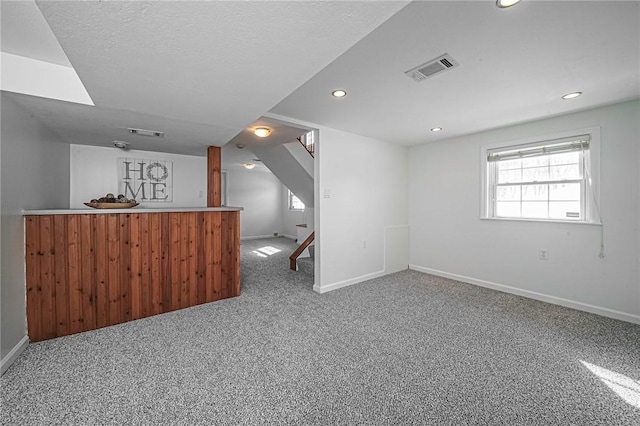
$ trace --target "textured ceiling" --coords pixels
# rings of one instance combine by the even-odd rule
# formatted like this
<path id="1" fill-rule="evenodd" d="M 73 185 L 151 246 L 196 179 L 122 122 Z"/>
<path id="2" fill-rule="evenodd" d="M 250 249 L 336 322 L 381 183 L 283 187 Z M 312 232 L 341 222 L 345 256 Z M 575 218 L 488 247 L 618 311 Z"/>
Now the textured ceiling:
<path id="1" fill-rule="evenodd" d="M 108 145 L 114 139 L 126 139 L 136 148 L 193 154 L 196 145 L 198 155 L 204 155 L 206 146 L 224 144 L 406 4 L 402 2 L 280 2 L 276 1 L 124 2 L 72 2 L 43 1 L 36 3 L 96 105 L 92 111 L 62 102 L 53 106 L 40 99 L 22 103 L 70 143 Z M 121 130 L 130 126 L 165 131 L 165 140 L 128 140 Z"/>
<path id="2" fill-rule="evenodd" d="M 498 9 L 493 1 L 454 2 L 414 2 L 396 14 L 272 109 L 272 113 L 307 121 L 399 144 L 419 144 L 640 97 L 640 11 L 638 2 L 585 2 L 525 1 L 510 9 Z M 418 83 L 407 77 L 404 72 L 447 52 L 461 65 Z M 339 100 L 328 95 L 337 87 L 347 89 L 348 96 Z M 560 96 L 574 91 L 584 91 L 583 96 L 570 101 L 562 100 Z M 444 127 L 440 133 L 429 132 L 432 127 Z"/>
<path id="3" fill-rule="evenodd" d="M 53 33 L 47 24 L 35 2 L 31 1 L 1 1 L 0 6 L 2 20 L 0 30 L 0 43 L 2 52 L 9 53 L 59 65 L 71 66 L 65 54 Z"/>
<path id="4" fill-rule="evenodd" d="M 107 1 L 59 2 L 2 1 L 2 50 L 53 62 L 68 58 L 97 106 L 91 107 L 16 94 L 9 95 L 70 143 L 107 146 L 115 139 L 131 142 L 134 149 L 205 155 L 207 145 L 220 145 L 246 137 L 245 130 L 268 112 L 405 145 L 428 142 L 640 97 L 640 2 L 584 1 L 551 2 L 526 0 L 512 9 L 497 9 L 493 0 L 477 1 L 417 1 L 413 2 L 351 1 L 254 1 L 146 2 Z M 461 65 L 418 84 L 403 72 L 447 52 Z M 164 131 L 166 135 L 162 140 L 127 134 L 127 126 Z M 585 95 L 571 101 L 561 101 L 560 96 L 578 89 Z M 346 88 L 347 98 L 333 99 L 329 93 L 337 87 Z M 435 125 L 445 128 L 439 134 L 428 132 Z M 56 48 L 51 33 L 61 45 Z"/>

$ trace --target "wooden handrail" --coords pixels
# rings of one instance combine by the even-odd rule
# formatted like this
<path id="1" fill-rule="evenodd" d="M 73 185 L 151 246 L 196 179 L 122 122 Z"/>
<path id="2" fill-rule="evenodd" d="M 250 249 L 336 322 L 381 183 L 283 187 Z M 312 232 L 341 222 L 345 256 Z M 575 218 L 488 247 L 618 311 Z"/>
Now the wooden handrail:
<path id="1" fill-rule="evenodd" d="M 297 259 L 300 255 L 313 241 L 315 232 L 312 232 L 298 248 L 291 254 L 289 258 L 290 260 L 290 269 L 296 271 L 297 269 L 296 265 L 296 261 Z"/>

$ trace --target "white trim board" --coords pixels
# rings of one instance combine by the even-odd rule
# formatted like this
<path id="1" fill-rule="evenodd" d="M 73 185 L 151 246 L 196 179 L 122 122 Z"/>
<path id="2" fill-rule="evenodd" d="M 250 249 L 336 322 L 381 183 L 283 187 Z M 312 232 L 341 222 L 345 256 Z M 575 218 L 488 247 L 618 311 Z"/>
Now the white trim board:
<path id="1" fill-rule="evenodd" d="M 25 335 L 7 354 L 0 362 L 0 375 L 4 374 L 10 366 L 13 363 L 29 344 L 29 338 Z"/>
<path id="2" fill-rule="evenodd" d="M 314 291 L 321 294 L 359 283 L 386 275 L 385 270 L 379 271 L 338 282 L 330 284 L 323 286 L 314 285 L 313 288 Z"/>
<path id="3" fill-rule="evenodd" d="M 528 290 L 518 288 L 465 276 L 410 264 L 409 269 L 458 281 L 520 296 L 562 306 L 599 315 L 636 324 L 640 324 L 640 316 L 606 308 L 549 295 Z"/>
<path id="4" fill-rule="evenodd" d="M 240 239 L 241 241 L 246 240 L 254 240 L 261 239 L 276 238 L 283 237 L 283 235 L 281 234 L 276 235 L 278 236 L 270 235 L 265 235 L 251 236 L 241 237 Z"/>

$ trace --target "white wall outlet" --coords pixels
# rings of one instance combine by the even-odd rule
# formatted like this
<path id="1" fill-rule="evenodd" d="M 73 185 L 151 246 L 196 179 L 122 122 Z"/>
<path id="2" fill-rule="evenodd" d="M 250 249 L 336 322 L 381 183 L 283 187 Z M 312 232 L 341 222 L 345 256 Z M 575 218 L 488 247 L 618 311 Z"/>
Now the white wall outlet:
<path id="1" fill-rule="evenodd" d="M 547 249 L 539 249 L 539 259 L 542 260 L 549 260 L 549 253 Z"/>

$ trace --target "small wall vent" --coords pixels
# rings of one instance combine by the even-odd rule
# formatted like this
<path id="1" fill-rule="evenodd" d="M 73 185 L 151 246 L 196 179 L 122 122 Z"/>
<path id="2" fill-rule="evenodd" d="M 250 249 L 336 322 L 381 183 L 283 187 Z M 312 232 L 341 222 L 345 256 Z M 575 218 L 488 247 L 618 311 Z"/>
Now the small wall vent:
<path id="1" fill-rule="evenodd" d="M 458 66 L 459 65 L 449 54 L 444 54 L 437 58 L 416 67 L 411 70 L 405 72 L 405 74 L 413 79 L 417 82 L 420 82 L 444 71 Z"/>

